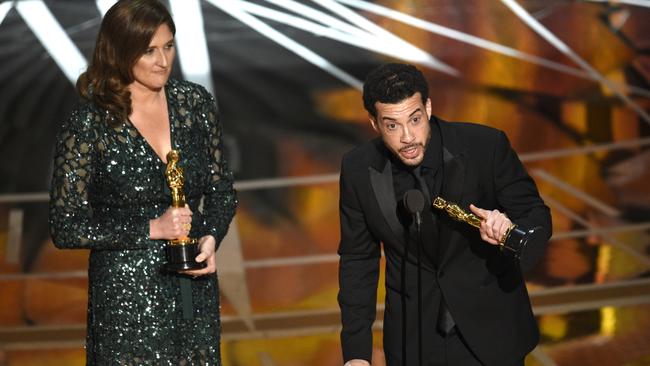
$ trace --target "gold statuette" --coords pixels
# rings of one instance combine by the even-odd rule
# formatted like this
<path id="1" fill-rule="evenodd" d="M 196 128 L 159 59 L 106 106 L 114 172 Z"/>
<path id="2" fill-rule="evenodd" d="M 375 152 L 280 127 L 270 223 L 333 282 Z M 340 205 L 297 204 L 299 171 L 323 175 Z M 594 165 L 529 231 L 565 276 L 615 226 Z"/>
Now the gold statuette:
<path id="1" fill-rule="evenodd" d="M 483 219 L 471 213 L 468 213 L 456 204 L 448 202 L 440 197 L 436 197 L 433 201 L 432 205 L 436 208 L 444 211 L 452 218 L 458 221 L 467 223 L 479 229 Z M 516 227 L 513 223 L 507 230 L 498 244 L 501 250 L 505 248 L 513 250 L 513 247 L 506 245 L 511 233 Z"/>
<path id="2" fill-rule="evenodd" d="M 433 201 L 433 207 L 442 210 L 446 211 L 449 216 L 455 220 L 467 223 L 479 229 L 482 221 L 480 217 L 465 211 L 456 204 L 447 202 L 447 201 L 440 197 L 436 197 Z"/>
<path id="3" fill-rule="evenodd" d="M 179 271 L 202 268 L 206 267 L 205 263 L 200 263 L 195 261 L 195 257 L 199 254 L 198 245 L 198 240 L 187 236 L 170 240 L 166 248 L 168 262 L 164 265 L 166 269 L 172 271 Z M 186 206 L 186 201 L 184 191 L 184 173 L 183 169 L 179 164 L 180 157 L 177 150 L 171 150 L 167 155 L 167 166 L 165 172 L 166 180 L 171 192 L 171 207 L 180 208 Z M 187 229 L 191 228 L 191 224 L 185 224 Z"/>
<path id="4" fill-rule="evenodd" d="M 166 180 L 171 192 L 171 197 L 172 199 L 171 206 L 177 208 L 185 207 L 186 202 L 183 189 L 184 185 L 184 173 L 183 168 L 178 165 L 180 157 L 177 150 L 171 150 L 167 155 L 167 166 L 165 172 Z M 186 236 L 184 237 L 170 240 L 170 245 L 182 245 L 189 244 L 196 241 L 196 239 L 191 239 Z"/>

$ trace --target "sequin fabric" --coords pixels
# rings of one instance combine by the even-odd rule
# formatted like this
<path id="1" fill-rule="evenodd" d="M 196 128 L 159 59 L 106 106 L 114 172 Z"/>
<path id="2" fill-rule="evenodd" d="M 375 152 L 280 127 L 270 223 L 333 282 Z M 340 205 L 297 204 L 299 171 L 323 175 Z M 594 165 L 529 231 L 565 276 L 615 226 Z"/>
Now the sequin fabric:
<path id="1" fill-rule="evenodd" d="M 216 274 L 191 280 L 193 303 L 193 320 L 186 320 L 183 316 L 179 283 L 181 276 L 160 271 L 165 259 L 164 249 L 166 241 L 149 239 L 149 220 L 158 217 L 170 206 L 171 200 L 164 176 L 165 165 L 129 120 L 116 129 L 108 126 L 106 113 L 90 104 L 77 108 L 64 124 L 57 138 L 50 203 L 50 228 L 54 244 L 60 248 L 90 248 L 89 269 L 88 329 L 86 344 L 87 365 L 220 365 L 220 332 L 218 283 Z M 222 139 L 215 100 L 203 87 L 188 82 L 169 80 L 165 88 L 168 104 L 172 146 L 179 151 L 185 174 L 185 191 L 187 202 L 194 213 L 191 236 L 196 238 L 210 234 L 220 242 L 225 235 L 237 204 L 232 175 L 222 154 Z M 198 207 L 203 198 L 202 211 Z"/>

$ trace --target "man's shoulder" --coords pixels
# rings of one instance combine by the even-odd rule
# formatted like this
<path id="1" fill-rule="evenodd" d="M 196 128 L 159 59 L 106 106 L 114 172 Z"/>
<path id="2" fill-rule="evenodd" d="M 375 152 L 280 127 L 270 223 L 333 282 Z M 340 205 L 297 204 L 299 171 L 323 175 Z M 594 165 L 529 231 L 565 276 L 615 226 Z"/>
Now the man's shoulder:
<path id="1" fill-rule="evenodd" d="M 490 145 L 496 143 L 503 131 L 493 127 L 477 123 L 467 122 L 452 122 L 441 120 L 439 121 L 444 137 L 451 138 L 457 143 L 471 147 L 476 147 Z"/>
<path id="2" fill-rule="evenodd" d="M 445 121 L 441 121 L 442 125 L 455 133 L 472 137 L 478 137 L 487 138 L 496 136 L 503 131 L 496 128 L 482 124 L 473 122 Z"/>
<path id="3" fill-rule="evenodd" d="M 378 137 L 372 140 L 357 146 L 343 155 L 342 162 L 342 168 L 355 170 L 362 169 L 366 169 L 381 156 L 380 145 L 381 141 Z"/>

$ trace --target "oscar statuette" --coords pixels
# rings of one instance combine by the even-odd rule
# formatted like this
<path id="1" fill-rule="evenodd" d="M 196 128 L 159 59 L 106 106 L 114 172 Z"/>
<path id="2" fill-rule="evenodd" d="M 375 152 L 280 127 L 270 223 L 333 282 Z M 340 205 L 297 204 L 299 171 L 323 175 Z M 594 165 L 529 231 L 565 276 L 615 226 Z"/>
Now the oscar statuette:
<path id="1" fill-rule="evenodd" d="M 196 256 L 199 254 L 198 239 L 186 237 L 169 240 L 166 248 L 167 262 L 164 266 L 164 270 L 177 272 L 180 271 L 198 269 L 207 267 L 205 263 L 195 261 Z M 184 207 L 186 203 L 183 189 L 184 181 L 183 170 L 179 165 L 180 156 L 177 150 L 171 150 L 167 155 L 167 166 L 165 172 L 167 183 L 170 189 L 172 201 L 171 206 L 177 208 Z"/>
<path id="2" fill-rule="evenodd" d="M 499 243 L 500 250 L 506 249 L 514 253 L 516 257 L 520 257 L 523 251 L 529 243 L 543 242 L 545 239 L 542 233 L 541 227 L 537 227 L 529 229 L 523 229 L 512 223 Z M 448 202 L 440 197 L 436 197 L 432 203 L 433 207 L 444 211 L 452 218 L 457 221 L 464 222 L 479 229 L 483 219 L 471 213 L 466 212 L 456 204 Z"/>

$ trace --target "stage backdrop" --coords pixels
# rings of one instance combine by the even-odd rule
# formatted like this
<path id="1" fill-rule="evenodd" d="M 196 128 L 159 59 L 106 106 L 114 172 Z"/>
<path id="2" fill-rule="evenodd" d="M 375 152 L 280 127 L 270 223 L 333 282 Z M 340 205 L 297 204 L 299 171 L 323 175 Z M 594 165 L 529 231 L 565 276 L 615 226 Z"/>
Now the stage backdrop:
<path id="1" fill-rule="evenodd" d="M 169 0 L 177 27 L 177 54 L 173 77 L 201 83 L 218 97 L 228 159 L 236 177 L 241 206 L 219 253 L 223 323 L 224 365 L 341 365 L 337 303 L 338 171 L 343 153 L 374 136 L 362 106 L 360 88 L 366 73 L 384 61 L 412 62 L 423 69 L 430 84 L 433 113 L 447 120 L 476 122 L 505 130 L 553 211 L 555 233 L 544 261 L 528 275 L 528 285 L 542 331 L 542 345 L 527 359 L 527 365 L 638 365 L 650 363 L 650 263 L 648 230 L 650 226 L 649 162 L 650 126 L 650 6 L 647 1 L 437 0 L 249 0 Z M 102 15 L 113 2 L 109 0 L 0 0 L 0 365 L 82 365 L 87 295 L 87 251 L 57 251 L 50 242 L 47 224 L 47 202 L 55 134 L 78 102 L 73 84 L 91 56 Z M 375 365 L 382 365 L 380 321 L 377 325 Z M 383 302 L 383 281 L 378 299 Z"/>

